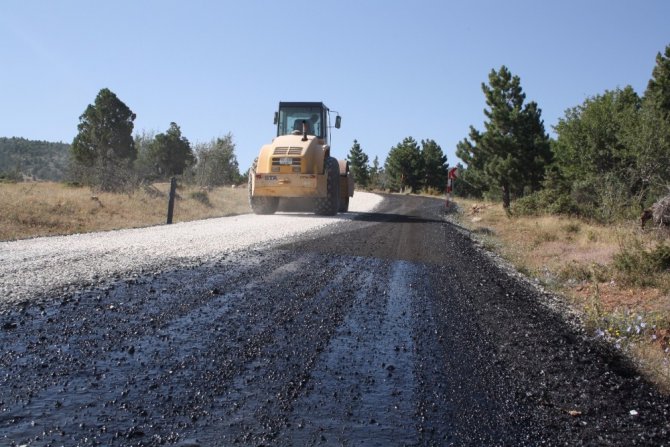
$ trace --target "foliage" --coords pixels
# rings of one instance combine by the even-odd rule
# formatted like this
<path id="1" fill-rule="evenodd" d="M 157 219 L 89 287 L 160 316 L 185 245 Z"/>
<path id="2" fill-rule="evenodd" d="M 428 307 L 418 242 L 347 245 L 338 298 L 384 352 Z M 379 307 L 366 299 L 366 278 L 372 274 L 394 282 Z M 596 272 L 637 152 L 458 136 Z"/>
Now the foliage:
<path id="1" fill-rule="evenodd" d="M 209 198 L 209 194 L 205 191 L 199 190 L 201 191 L 193 191 L 190 193 L 190 197 L 196 201 L 209 208 L 213 206 Z"/>
<path id="2" fill-rule="evenodd" d="M 421 189 L 423 177 L 423 158 L 418 143 L 411 137 L 406 137 L 403 142 L 391 148 L 385 163 L 385 170 L 387 175 L 388 185 L 391 190 L 402 191 L 409 187 L 412 192 L 416 192 Z"/>
<path id="3" fill-rule="evenodd" d="M 150 150 L 156 136 L 156 132 L 143 130 L 135 135 L 134 142 L 137 152 L 137 157 L 134 163 L 134 169 L 137 177 L 146 183 L 151 182 L 157 179 L 158 168 L 152 157 L 152 154 Z"/>
<path id="4" fill-rule="evenodd" d="M 546 214 L 559 214 L 572 215 L 577 214 L 576 206 L 569 195 L 563 195 L 552 189 L 542 189 L 516 200 L 511 207 L 511 211 L 513 215 L 531 215 L 536 216 Z"/>
<path id="5" fill-rule="evenodd" d="M 176 175 L 181 175 L 187 167 L 195 164 L 195 158 L 188 139 L 182 136 L 180 127 L 172 121 L 168 130 L 164 133 L 157 134 L 149 147 L 149 152 L 148 156 L 156 168 L 156 176 L 161 179 L 166 179 Z"/>
<path id="6" fill-rule="evenodd" d="M 656 65 L 652 72 L 652 77 L 648 83 L 647 89 L 645 93 L 645 99 L 650 102 L 653 107 L 657 110 L 663 119 L 670 120 L 670 44 L 665 49 L 664 54 L 658 53 L 656 57 Z"/>
<path id="7" fill-rule="evenodd" d="M 657 275 L 666 272 L 670 269 L 670 246 L 665 244 L 658 244 L 652 249 L 647 249 L 639 239 L 635 238 L 630 238 L 620 242 L 620 252 L 615 255 L 613 265 L 618 272 L 617 279 L 626 285 L 649 286 L 657 286 Z"/>
<path id="8" fill-rule="evenodd" d="M 558 137 L 554 148 L 557 162 L 566 178 L 573 182 L 580 179 L 612 173 L 623 175 L 627 167 L 632 165 L 632 154 L 624 136 L 636 126 L 637 112 L 640 106 L 640 99 L 630 86 L 620 90 L 608 91 L 604 94 L 589 98 L 581 105 L 567 110 L 565 117 L 560 119 L 555 129 Z"/>
<path id="9" fill-rule="evenodd" d="M 357 140 L 355 140 L 347 158 L 350 166 L 350 170 L 356 184 L 357 185 L 363 188 L 369 187 L 370 179 L 370 174 L 368 164 L 369 159 L 367 154 L 365 154 Z"/>
<path id="10" fill-rule="evenodd" d="M 576 203 L 580 215 L 597 219 L 606 222 L 635 217 L 644 208 L 650 205 L 670 181 L 670 172 L 667 168 L 670 164 L 670 124 L 663 121 L 652 104 L 641 98 L 628 86 L 589 98 L 581 105 L 568 110 L 556 127 L 557 139 L 553 147 L 557 166 L 569 186 L 569 192 Z"/>
<path id="11" fill-rule="evenodd" d="M 539 189 L 544 176 L 545 167 L 551 160 L 551 153 L 548 136 L 545 132 L 540 110 L 535 102 L 530 102 L 524 105 L 525 95 L 522 91 L 519 77 L 511 74 L 507 67 L 502 66 L 499 71 L 492 70 L 489 75 L 489 85 L 482 83 L 482 89 L 485 95 L 488 108 L 483 111 L 488 119 L 485 123 L 485 131 L 481 132 L 471 126 L 469 138 L 460 142 L 457 147 L 457 155 L 468 164 L 468 170 L 479 171 L 471 175 L 472 179 L 486 189 L 501 188 L 504 208 L 509 208 L 511 196 L 520 197 L 528 191 L 534 191 Z"/>
<path id="12" fill-rule="evenodd" d="M 70 144 L 30 140 L 15 137 L 13 138 L 0 138 L 0 177 L 14 181 L 22 181 L 24 176 L 37 180 L 62 181 L 65 177 L 69 159 Z"/>
<path id="13" fill-rule="evenodd" d="M 385 189 L 385 173 L 383 167 L 381 167 L 378 156 L 374 157 L 372 164 L 369 169 L 369 174 L 370 180 L 369 185 L 372 189 L 383 190 Z"/>
<path id="14" fill-rule="evenodd" d="M 197 156 L 197 163 L 195 167 L 195 180 L 198 185 L 209 187 L 242 183 L 238 162 L 235 153 L 235 144 L 233 140 L 232 134 L 229 133 L 222 138 L 213 139 L 208 143 L 200 144 L 196 145 L 195 151 Z"/>
<path id="15" fill-rule="evenodd" d="M 0 183 L 15 183 L 23 181 L 23 178 L 20 172 L 15 169 L 11 171 L 0 172 Z"/>
<path id="16" fill-rule="evenodd" d="M 131 181 L 130 169 L 137 154 L 132 136 L 133 122 L 136 116 L 113 92 L 106 88 L 100 90 L 93 104 L 89 104 L 85 111 L 79 118 L 78 133 L 73 140 L 71 151 L 74 162 L 71 174 L 76 179 L 104 191 L 118 191 L 127 189 Z"/>
<path id="17" fill-rule="evenodd" d="M 458 172 L 458 176 L 456 180 L 453 184 L 453 194 L 458 197 L 467 198 L 479 199 L 483 198 L 483 194 L 487 189 L 485 180 L 483 178 L 481 170 L 465 168 L 462 163 L 457 163 Z"/>
<path id="18" fill-rule="evenodd" d="M 433 139 L 421 140 L 422 148 L 421 153 L 423 160 L 424 173 L 423 182 L 423 186 L 425 190 L 431 189 L 441 192 L 445 191 L 448 173 L 447 157 L 443 152 L 440 146 Z"/>
<path id="19" fill-rule="evenodd" d="M 670 44 L 665 49 L 664 56 L 660 52 L 656 58 L 656 65 L 652 71 L 652 77 L 645 92 L 637 128 L 632 140 L 631 145 L 637 157 L 636 173 L 643 187 L 641 196 L 643 206 L 647 206 L 657 198 L 665 193 L 667 185 L 670 185 L 670 147 Z"/>
<path id="20" fill-rule="evenodd" d="M 562 178 L 561 195 L 568 194 L 575 205 L 577 215 L 609 222 L 637 217 L 642 210 L 649 207 L 659 197 L 664 195 L 670 182 L 670 90 L 670 45 L 665 50 L 665 56 L 659 53 L 644 97 L 640 98 L 630 86 L 606 91 L 602 94 L 589 97 L 581 105 L 568 109 L 555 128 L 558 137 L 552 147 L 556 162 L 554 167 Z M 544 185 L 552 189 L 556 185 Z"/>

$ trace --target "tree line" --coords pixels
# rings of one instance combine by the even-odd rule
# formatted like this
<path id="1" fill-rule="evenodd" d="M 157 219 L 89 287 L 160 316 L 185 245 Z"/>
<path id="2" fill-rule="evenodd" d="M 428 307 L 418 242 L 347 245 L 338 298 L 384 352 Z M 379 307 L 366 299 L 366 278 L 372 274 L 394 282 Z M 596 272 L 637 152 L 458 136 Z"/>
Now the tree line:
<path id="1" fill-rule="evenodd" d="M 488 82 L 481 85 L 486 105 L 484 129 L 478 130 L 471 125 L 469 135 L 457 144 L 456 154 L 463 163 L 458 163 L 459 177 L 454 186 L 454 193 L 462 197 L 483 198 L 501 201 L 507 211 L 522 214 L 552 213 L 573 215 L 608 222 L 639 216 L 640 212 L 670 192 L 670 44 L 656 58 L 646 90 L 641 97 L 631 86 L 606 91 L 588 98 L 581 104 L 568 109 L 553 128 L 557 137 L 551 139 L 545 129 L 540 108 L 536 102 L 527 100 L 519 79 L 505 65 L 489 73 Z M 443 192 L 447 174 L 447 158 L 434 140 L 421 140 L 421 147 L 411 136 L 391 149 L 382 169 L 376 157 L 371 167 L 357 140 L 347 156 L 357 184 L 380 189 Z"/>
<path id="2" fill-rule="evenodd" d="M 64 179 L 67 171 L 69 156 L 70 145 L 65 143 L 48 142 L 15 137 L 10 138 L 0 137 L 0 181 L 23 181 L 24 179 L 39 180 L 60 181 Z"/>
<path id="3" fill-rule="evenodd" d="M 172 122 L 166 131 L 157 134 L 145 131 L 133 136 L 135 113 L 109 89 L 104 88 L 98 93 L 93 104 L 89 104 L 79 119 L 78 132 L 71 145 L 72 162 L 69 173 L 71 180 L 103 191 L 118 192 L 131 190 L 144 182 L 164 181 L 174 176 L 180 176 L 183 180 L 203 186 L 216 186 L 243 182 L 235 152 L 235 146 L 231 134 L 192 146 L 188 139 L 183 135 L 178 124 Z"/>
<path id="4" fill-rule="evenodd" d="M 453 189 L 458 196 L 499 200 L 508 211 L 527 214 L 560 213 L 581 216 L 607 222 L 635 216 L 668 192 L 670 184 L 670 44 L 656 58 L 646 90 L 641 96 L 630 86 L 606 91 L 588 98 L 581 104 L 568 109 L 553 128 L 556 136 L 551 139 L 545 129 L 539 105 L 534 101 L 527 101 L 519 79 L 505 65 L 489 73 L 488 82 L 481 85 L 486 106 L 484 128 L 480 130 L 471 126 L 469 135 L 457 144 L 459 178 Z M 69 148 L 68 176 L 71 180 L 107 191 L 126 191 L 144 182 L 159 181 L 178 175 L 187 181 L 206 186 L 241 183 L 246 179 L 240 174 L 232 134 L 193 146 L 174 122 L 162 133 L 142 132 L 133 136 L 135 115 L 110 89 L 102 89 L 79 118 L 78 133 L 71 145 L 45 143 L 32 149 L 36 154 Z M 435 140 L 427 139 L 418 141 L 409 135 L 390 149 L 383 165 L 377 156 L 372 162 L 355 139 L 347 157 L 357 187 L 393 191 L 441 193 L 445 190 L 448 168 L 447 157 Z M 9 166 L 9 152 L 3 149 L 7 142 L 23 147 L 25 139 L 0 139 L 1 166 Z M 48 165 L 64 165 L 65 156 Z M 13 176 L 19 177 L 20 165 Z"/>
<path id="5" fill-rule="evenodd" d="M 457 156 L 467 164 L 456 184 L 456 193 L 465 196 L 500 199 L 508 210 L 522 214 L 552 213 L 573 215 L 608 222 L 639 216 L 640 212 L 668 193 L 670 184 L 670 44 L 663 53 L 658 52 L 645 93 L 641 96 L 630 86 L 606 91 L 588 98 L 581 104 L 568 109 L 554 127 L 556 137 L 551 140 L 545 132 L 540 110 L 535 102 L 526 103 L 518 77 L 512 75 L 506 66 L 490 72 L 488 85 L 482 84 L 487 106 L 485 128 L 482 132 L 471 127 L 470 136 L 458 143 Z M 517 200 L 510 209 L 510 199 Z"/>
<path id="6" fill-rule="evenodd" d="M 347 157 L 353 177 L 357 187 L 381 190 L 399 191 L 416 193 L 422 191 L 430 193 L 442 193 L 446 186 L 448 166 L 447 159 L 440 146 L 432 139 L 421 140 L 421 145 L 410 135 L 391 149 L 382 167 L 377 156 L 369 165 L 369 158 L 362 149 L 356 139 Z"/>

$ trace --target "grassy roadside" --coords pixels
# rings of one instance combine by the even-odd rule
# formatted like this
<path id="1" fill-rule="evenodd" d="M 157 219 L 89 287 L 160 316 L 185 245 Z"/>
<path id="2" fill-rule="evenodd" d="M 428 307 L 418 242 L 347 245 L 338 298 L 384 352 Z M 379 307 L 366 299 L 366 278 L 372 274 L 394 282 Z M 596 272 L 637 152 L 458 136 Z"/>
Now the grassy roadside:
<path id="1" fill-rule="evenodd" d="M 0 183 L 0 241 L 12 240 L 43 236 L 61 235 L 126 228 L 143 227 L 166 223 L 169 184 L 165 183 L 148 186 L 130 194 L 93 193 L 88 188 L 70 187 L 60 183 L 44 182 Z M 223 187 L 206 190 L 195 187 L 178 187 L 175 203 L 173 222 L 178 222 L 246 213 L 250 212 L 247 200 L 246 188 Z"/>
<path id="2" fill-rule="evenodd" d="M 630 354 L 645 375 L 660 386 L 666 393 L 670 391 L 670 263 L 670 245 L 666 242 L 668 237 L 655 230 L 642 230 L 636 222 L 615 227 L 593 224 L 577 219 L 554 216 L 507 216 L 501 205 L 458 199 L 459 212 L 457 216 L 460 224 L 473 232 L 488 250 L 496 252 L 527 276 L 560 295 L 580 314 L 588 332 L 595 337 L 605 337 Z"/>

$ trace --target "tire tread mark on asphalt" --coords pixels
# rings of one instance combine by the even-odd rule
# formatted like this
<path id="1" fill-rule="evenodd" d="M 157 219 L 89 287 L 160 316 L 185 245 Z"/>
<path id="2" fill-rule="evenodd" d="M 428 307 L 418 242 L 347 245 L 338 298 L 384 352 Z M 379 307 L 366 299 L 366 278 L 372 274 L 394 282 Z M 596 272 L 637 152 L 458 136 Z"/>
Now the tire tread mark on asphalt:
<path id="1" fill-rule="evenodd" d="M 366 445 L 371 446 L 414 445 L 418 440 L 413 414 L 415 398 L 411 311 L 413 296 L 411 282 L 415 275 L 416 265 L 403 261 L 370 260 L 368 273 L 359 279 L 358 288 L 353 306 L 331 340 L 327 348 L 316 362 L 311 374 L 313 386 L 295 403 L 289 429 L 280 437 L 281 445 Z M 352 263 L 360 262 L 360 258 L 351 258 Z"/>
<path id="2" fill-rule="evenodd" d="M 247 354 L 242 361 L 234 361 L 232 365 L 238 365 L 233 374 L 227 373 L 225 379 L 226 384 L 220 389 L 211 407 L 210 414 L 195 426 L 193 435 L 206 444 L 233 443 L 240 445 L 258 445 L 264 443 L 276 443 L 275 439 L 286 427 L 295 401 L 308 387 L 312 387 L 311 372 L 315 360 L 327 345 L 335 330 L 350 308 L 355 290 L 351 284 L 356 284 L 359 273 L 355 272 L 353 266 L 340 257 L 299 256 L 301 262 L 308 260 L 308 264 L 298 276 L 296 269 L 277 269 L 258 284 L 252 284 L 248 289 L 267 294 L 270 301 L 281 301 L 281 307 L 270 313 L 274 316 L 266 330 L 252 341 L 243 352 Z M 285 288 L 281 277 L 289 278 L 296 288 L 300 283 L 305 289 L 303 294 L 292 295 L 291 288 Z M 317 278 L 309 280 L 303 271 L 312 269 Z M 266 279 L 272 277 L 271 282 Z"/>

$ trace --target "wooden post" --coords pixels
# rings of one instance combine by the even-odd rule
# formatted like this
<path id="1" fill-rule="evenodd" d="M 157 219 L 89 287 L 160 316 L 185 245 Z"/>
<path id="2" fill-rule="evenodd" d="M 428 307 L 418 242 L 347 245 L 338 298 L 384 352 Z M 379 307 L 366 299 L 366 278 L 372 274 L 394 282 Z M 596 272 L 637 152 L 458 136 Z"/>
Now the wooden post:
<path id="1" fill-rule="evenodd" d="M 176 191 L 177 182 L 175 177 L 172 177 L 171 180 L 169 198 L 168 209 L 167 220 L 167 224 L 172 224 L 173 219 L 174 203 Z"/>

